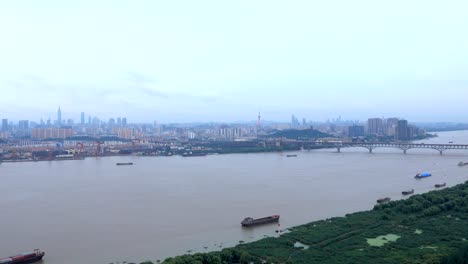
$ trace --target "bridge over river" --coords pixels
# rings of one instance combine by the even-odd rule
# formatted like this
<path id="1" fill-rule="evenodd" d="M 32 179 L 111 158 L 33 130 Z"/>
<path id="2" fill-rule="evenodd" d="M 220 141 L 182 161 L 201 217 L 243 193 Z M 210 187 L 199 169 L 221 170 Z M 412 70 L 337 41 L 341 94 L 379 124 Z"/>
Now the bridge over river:
<path id="1" fill-rule="evenodd" d="M 402 150 L 405 155 L 409 149 L 431 149 L 439 151 L 440 155 L 443 155 L 443 152 L 447 150 L 468 150 L 468 145 L 454 144 L 442 144 L 408 143 L 398 143 L 368 142 L 364 142 L 360 143 L 356 142 L 323 142 L 317 141 L 311 142 L 303 141 L 302 144 L 305 149 L 321 147 L 326 148 L 336 148 L 337 152 L 341 152 L 341 148 L 352 148 L 359 147 L 368 149 L 371 154 L 375 148 L 397 148 Z"/>

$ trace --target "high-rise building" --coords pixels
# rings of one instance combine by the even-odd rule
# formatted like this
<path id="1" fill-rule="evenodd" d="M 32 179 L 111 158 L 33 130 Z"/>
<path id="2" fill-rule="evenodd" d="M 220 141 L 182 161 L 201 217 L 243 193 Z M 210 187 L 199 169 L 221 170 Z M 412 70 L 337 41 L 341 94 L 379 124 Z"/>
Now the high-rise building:
<path id="1" fill-rule="evenodd" d="M 60 105 L 57 112 L 57 125 L 60 126 L 62 125 L 62 115 L 60 107 Z"/>
<path id="2" fill-rule="evenodd" d="M 2 119 L 2 131 L 8 131 L 8 119 Z"/>
<path id="3" fill-rule="evenodd" d="M 32 138 L 35 139 L 64 139 L 73 135 L 73 131 L 72 128 L 66 127 L 62 128 L 36 128 L 32 129 Z"/>
<path id="4" fill-rule="evenodd" d="M 223 126 L 219 128 L 218 133 L 218 138 L 222 140 L 234 140 L 243 136 L 243 132 L 241 128 L 237 127 L 231 128 L 233 127 Z"/>
<path id="5" fill-rule="evenodd" d="M 415 126 L 409 125 L 408 128 L 408 138 L 409 140 L 414 138 L 417 134 L 417 128 Z"/>
<path id="6" fill-rule="evenodd" d="M 101 120 L 97 117 L 93 117 L 92 122 L 93 125 L 95 126 L 99 126 L 101 122 Z"/>
<path id="7" fill-rule="evenodd" d="M 117 126 L 120 126 L 118 127 L 122 126 L 122 120 L 119 116 L 117 119 Z"/>
<path id="8" fill-rule="evenodd" d="M 408 124 L 407 120 L 399 120 L 398 123 L 396 130 L 395 137 L 396 140 L 403 140 L 401 141 L 409 140 L 409 131 Z"/>
<path id="9" fill-rule="evenodd" d="M 348 127 L 348 137 L 352 138 L 355 137 L 360 137 L 365 135 L 364 126 L 357 125 L 353 125 Z"/>
<path id="10" fill-rule="evenodd" d="M 29 129 L 29 121 L 27 120 L 20 120 L 18 124 L 18 127 L 20 131 L 25 131 Z"/>
<path id="11" fill-rule="evenodd" d="M 380 118 L 371 118 L 369 119 L 368 120 L 368 134 L 371 135 L 383 135 L 383 120 Z"/>
<path id="12" fill-rule="evenodd" d="M 390 136 L 394 136 L 396 132 L 396 128 L 398 125 L 399 118 L 388 118 L 386 122 L 386 132 L 385 130 L 386 135 Z"/>
<path id="13" fill-rule="evenodd" d="M 296 128 L 299 127 L 300 124 L 298 118 L 297 119 L 295 115 L 292 115 L 291 120 L 291 126 L 292 128 Z"/>
<path id="14" fill-rule="evenodd" d="M 81 112 L 81 125 L 84 125 L 85 123 L 85 113 L 83 112 Z"/>
<path id="15" fill-rule="evenodd" d="M 127 118 L 123 117 L 125 118 L 122 118 L 122 126 L 127 126 Z"/>

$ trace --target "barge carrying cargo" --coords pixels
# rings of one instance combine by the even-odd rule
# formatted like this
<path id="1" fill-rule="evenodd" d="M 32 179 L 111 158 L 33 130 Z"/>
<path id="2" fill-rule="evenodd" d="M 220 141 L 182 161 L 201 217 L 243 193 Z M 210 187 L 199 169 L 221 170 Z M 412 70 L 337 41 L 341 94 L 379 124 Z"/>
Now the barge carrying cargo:
<path id="1" fill-rule="evenodd" d="M 242 226 L 245 227 L 249 227 L 259 225 L 272 223 L 277 222 L 279 221 L 280 215 L 272 215 L 272 216 L 256 219 L 254 219 L 250 217 L 245 218 L 241 223 Z"/>
<path id="2" fill-rule="evenodd" d="M 128 165 L 133 165 L 133 163 L 132 162 L 128 162 L 126 163 L 116 163 L 117 166 Z"/>
<path id="3" fill-rule="evenodd" d="M 415 178 L 418 179 L 426 178 L 432 176 L 432 174 L 428 172 L 422 172 L 424 173 L 420 173 L 416 174 Z"/>
<path id="4" fill-rule="evenodd" d="M 39 249 L 35 249 L 35 250 L 31 252 L 27 252 L 13 256 L 5 258 L 0 259 L 0 264 L 17 264 L 30 263 L 34 263 L 40 261 L 44 257 L 45 253 Z"/>

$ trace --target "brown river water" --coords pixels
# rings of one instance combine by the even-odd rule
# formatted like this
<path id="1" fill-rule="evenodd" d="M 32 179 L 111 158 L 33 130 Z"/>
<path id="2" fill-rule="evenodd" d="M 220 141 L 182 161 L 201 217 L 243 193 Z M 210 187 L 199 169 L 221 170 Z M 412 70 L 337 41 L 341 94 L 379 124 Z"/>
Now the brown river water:
<path id="1" fill-rule="evenodd" d="M 468 166 L 462 167 L 456 165 L 461 161 L 468 162 L 468 150 L 447 150 L 442 157 L 436 150 L 409 150 L 407 155 L 396 149 L 375 149 L 372 155 L 366 149 L 354 148 L 337 153 L 332 149 L 281 153 L 212 155 L 204 157 L 122 157 L 88 158 L 84 160 L 0 164 L 0 257 L 12 255 L 39 247 L 47 252 L 43 262 L 48 264 L 119 263 L 126 261 L 162 260 L 167 257 L 192 252 L 206 252 L 237 244 L 240 240 L 248 242 L 275 235 L 276 225 L 269 225 L 251 229 L 242 229 L 240 223 L 246 216 L 259 217 L 281 214 L 281 229 L 317 220 L 372 208 L 378 198 L 389 196 L 393 199 L 402 199 L 401 191 L 413 188 L 417 194 L 434 189 L 433 184 L 446 182 L 449 187 L 468 180 Z M 422 141 L 426 143 L 443 143 L 468 144 L 468 131 L 438 133 L 440 137 Z M 434 176 L 416 181 L 412 176 L 421 171 L 430 171 Z M 116 162 L 133 162 L 134 166 L 116 166 Z M 287 154 L 298 154 L 296 158 L 286 157 Z"/>

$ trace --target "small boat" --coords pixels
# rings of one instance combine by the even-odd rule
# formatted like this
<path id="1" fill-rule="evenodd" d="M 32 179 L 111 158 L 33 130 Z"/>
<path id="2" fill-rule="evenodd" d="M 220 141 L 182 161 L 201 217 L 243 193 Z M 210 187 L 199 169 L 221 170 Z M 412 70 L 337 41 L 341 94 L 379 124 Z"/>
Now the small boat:
<path id="1" fill-rule="evenodd" d="M 391 201 L 391 198 L 389 197 L 384 197 L 386 198 L 381 198 L 377 200 L 377 203 L 381 204 L 384 203 Z"/>
<path id="2" fill-rule="evenodd" d="M 454 142 L 453 141 L 449 141 L 449 144 L 453 144 Z"/>
<path id="3" fill-rule="evenodd" d="M 462 161 L 458 163 L 458 166 L 463 166 L 468 165 L 468 162 L 464 162 Z"/>
<path id="4" fill-rule="evenodd" d="M 0 259 L 0 264 L 15 264 L 32 263 L 40 261 L 44 257 L 45 253 L 42 251 L 38 249 L 34 249 L 34 251 L 30 252 L 26 252 L 21 254 L 5 258 Z"/>
<path id="5" fill-rule="evenodd" d="M 414 193 L 414 189 L 410 189 L 412 190 L 403 191 L 402 194 L 403 195 L 409 195 Z"/>
<path id="6" fill-rule="evenodd" d="M 441 184 L 435 184 L 434 187 L 437 188 L 442 188 L 446 186 L 446 183 L 445 182 Z"/>
<path id="7" fill-rule="evenodd" d="M 272 216 L 256 219 L 249 217 L 245 218 L 241 223 L 242 226 L 245 227 L 249 227 L 257 225 L 267 224 L 277 222 L 279 221 L 280 215 L 272 215 Z"/>
<path id="8" fill-rule="evenodd" d="M 291 155 L 286 155 L 286 157 L 297 157 L 298 155 L 293 154 Z"/>
<path id="9" fill-rule="evenodd" d="M 417 175 L 413 178 L 419 179 L 428 177 L 432 176 L 432 174 L 428 172 L 424 172 L 422 173 L 415 174 Z"/>
<path id="10" fill-rule="evenodd" d="M 119 166 L 124 165 L 133 165 L 133 163 L 132 162 L 129 162 L 125 163 L 117 163 L 115 164 Z"/>

